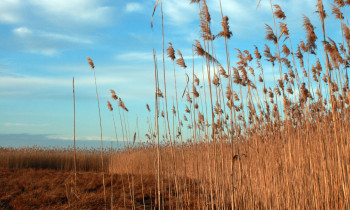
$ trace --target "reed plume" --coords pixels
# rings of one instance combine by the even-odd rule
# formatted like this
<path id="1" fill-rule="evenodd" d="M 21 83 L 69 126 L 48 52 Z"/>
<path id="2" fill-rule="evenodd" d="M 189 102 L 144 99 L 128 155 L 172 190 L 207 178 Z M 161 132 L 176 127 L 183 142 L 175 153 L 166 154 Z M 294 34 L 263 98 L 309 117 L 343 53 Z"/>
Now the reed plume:
<path id="1" fill-rule="evenodd" d="M 172 44 L 173 43 L 169 42 L 169 47 L 167 49 L 168 57 L 172 59 L 170 60 L 173 60 L 174 61 L 176 57 L 175 56 L 175 52 L 173 46 L 172 48 Z"/>
<path id="2" fill-rule="evenodd" d="M 121 98 L 119 98 L 118 105 L 120 107 L 124 110 L 128 112 L 129 111 L 126 107 L 124 103 Z"/>
<path id="3" fill-rule="evenodd" d="M 313 54 L 317 53 L 315 51 L 317 47 L 316 48 L 316 43 L 317 37 L 314 31 L 314 27 L 311 23 L 309 18 L 308 17 L 304 15 L 303 18 L 303 25 L 305 29 L 307 32 L 307 43 L 306 47 L 307 51 Z"/>
<path id="4" fill-rule="evenodd" d="M 179 57 L 176 61 L 176 65 L 177 64 L 183 68 L 187 68 L 186 64 L 185 63 L 181 52 L 179 51 L 181 50 L 177 50 L 177 52 L 180 57 L 180 59 Z"/>
<path id="5" fill-rule="evenodd" d="M 222 20 L 221 24 L 223 29 L 218 35 L 218 36 L 228 38 L 226 39 L 230 39 L 232 35 L 232 33 L 229 28 L 228 22 L 229 18 L 226 16 L 225 15 L 222 19 Z"/>
<path id="6" fill-rule="evenodd" d="M 280 6 L 276 4 L 272 5 L 276 8 L 275 9 L 274 13 L 277 18 L 284 20 L 286 18 L 285 14 L 282 10 Z"/>

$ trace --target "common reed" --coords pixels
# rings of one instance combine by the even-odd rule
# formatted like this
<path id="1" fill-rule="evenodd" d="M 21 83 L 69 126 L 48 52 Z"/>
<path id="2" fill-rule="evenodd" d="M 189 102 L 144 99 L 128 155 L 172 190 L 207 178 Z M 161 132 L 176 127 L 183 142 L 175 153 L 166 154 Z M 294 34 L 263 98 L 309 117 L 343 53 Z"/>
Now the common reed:
<path id="1" fill-rule="evenodd" d="M 30 168 L 39 169 L 49 169 L 67 171 L 74 171 L 76 166 L 77 172 L 82 171 L 89 171 L 96 172 L 101 171 L 101 164 L 99 151 L 95 149 L 79 148 L 76 149 L 76 164 L 74 164 L 74 148 L 44 148 L 37 146 L 36 147 L 18 148 L 0 148 L 0 157 L 1 155 L 0 166 L 1 168 L 10 169 L 26 169 Z M 105 154 L 104 157 L 104 165 L 109 165 L 109 160 Z"/>
<path id="2" fill-rule="evenodd" d="M 192 63 L 183 52 L 170 42 L 165 52 L 164 41 L 168 39 L 164 34 L 163 5 L 161 0 L 156 2 L 152 15 L 151 24 L 153 28 L 153 17 L 159 5 L 162 19 L 162 63 L 163 77 L 159 77 L 157 56 L 154 49 L 154 105 L 146 104 L 147 118 L 147 132 L 142 143 L 136 144 L 136 137 L 141 132 L 131 132 L 129 127 L 128 110 L 121 98 L 111 89 L 112 98 L 118 103 L 120 125 L 116 126 L 113 113 L 113 122 L 117 140 L 117 130 L 121 132 L 125 147 L 120 151 L 111 150 L 108 169 L 111 174 L 111 207 L 119 205 L 127 209 L 150 208 L 169 209 L 350 209 L 350 163 L 350 132 L 350 97 L 348 73 L 350 52 L 350 32 L 345 7 L 350 5 L 349 1 L 334 1 L 331 13 L 340 22 L 341 40 L 333 40 L 332 35 L 326 31 L 326 12 L 322 0 L 317 0 L 316 8 L 321 28 L 320 34 L 316 29 L 317 25 L 305 14 L 300 25 L 306 36 L 299 41 L 292 40 L 288 23 L 288 15 L 281 6 L 268 1 L 273 23 L 265 25 L 265 43 L 258 43 L 243 49 L 238 49 L 229 45 L 234 36 L 230 29 L 229 20 L 223 13 L 221 1 L 219 0 L 221 19 L 218 24 L 222 28 L 217 32 L 211 29 L 213 24 L 208 3 L 204 0 L 191 0 L 190 3 L 198 5 L 199 38 L 192 43 Z M 167 87 L 165 53 L 173 66 L 174 74 L 174 94 Z M 116 176 L 121 176 L 120 194 L 113 193 Z M 224 61 L 218 59 L 216 50 L 220 47 L 224 47 L 225 51 Z M 181 72 L 184 76 L 183 85 L 177 80 Z M 77 156 L 77 169 L 79 170 L 79 150 Z M 172 95 L 174 104 L 168 103 Z M 90 66 L 94 69 L 93 62 L 89 60 Z M 108 107 L 112 111 L 112 106 L 108 101 Z M 271 72 L 271 79 L 266 75 Z"/>
<path id="3" fill-rule="evenodd" d="M 88 63 L 90 66 L 94 74 L 94 78 L 96 94 L 97 103 L 98 107 L 99 119 L 100 130 L 101 144 L 100 148 L 101 152 L 101 156 L 100 154 L 101 160 L 102 174 L 102 178 L 103 184 L 104 192 L 105 210 L 106 208 L 106 202 L 107 204 L 106 196 L 105 181 L 105 177 L 103 155 L 103 140 L 102 123 L 101 114 L 99 101 L 99 97 L 98 92 L 96 79 L 95 66 L 91 58 L 89 57 L 87 57 Z"/>
<path id="4" fill-rule="evenodd" d="M 202 41 L 195 40 L 193 51 L 202 58 L 203 88 L 199 88 L 198 67 L 192 62 L 192 74 L 186 85 L 184 94 L 186 101 L 180 106 L 177 97 L 175 62 L 182 68 L 190 68 L 179 49 L 177 59 L 171 42 L 167 50 L 168 56 L 174 63 L 174 73 L 176 109 L 173 105 L 173 119 L 172 138 L 168 118 L 164 130 L 159 130 L 158 115 L 158 102 L 163 101 L 167 110 L 168 105 L 159 87 L 159 80 L 155 72 L 155 110 L 156 132 L 149 128 L 148 139 L 157 138 L 157 144 L 150 144 L 115 156 L 124 161 L 132 157 L 130 161 L 138 172 L 142 164 L 142 174 L 157 174 L 158 197 L 157 201 L 158 209 L 165 205 L 175 208 L 221 209 L 230 208 L 348 208 L 350 204 L 348 198 L 350 185 L 348 180 L 349 166 L 348 161 L 349 148 L 348 143 L 349 131 L 349 102 L 350 98 L 347 57 L 349 53 L 349 32 L 347 24 L 341 20 L 346 18 L 344 7 L 349 4 L 337 0 L 332 6 L 332 14 L 340 21 L 342 40 L 339 44 L 326 35 L 325 20 L 326 16 L 322 0 L 318 0 L 316 7 L 322 27 L 322 34 L 318 36 L 311 20 L 304 14 L 302 24 L 306 32 L 305 39 L 294 46 L 287 23 L 288 18 L 282 7 L 269 1 L 273 22 L 272 27 L 266 23 L 266 40 L 271 43 L 264 44 L 263 56 L 255 44 L 253 51 L 236 49 L 237 63 L 232 66 L 228 40 L 232 38 L 228 20 L 221 10 L 222 30 L 216 36 L 211 29 L 211 17 L 206 0 L 190 2 L 198 5 L 201 36 Z M 215 46 L 221 37 L 224 41 L 227 68 L 225 69 L 216 58 Z M 168 183 L 169 193 L 174 193 L 171 201 L 161 200 L 159 193 L 166 195 L 165 191 L 159 190 L 165 179 L 174 181 Z M 278 74 L 273 74 L 273 82 L 268 81 L 265 76 L 266 68 L 270 68 L 273 72 L 277 69 Z M 160 145 L 158 140 L 163 135 L 164 143 Z M 265 60 L 272 65 L 267 67 Z M 155 168 L 154 159 L 158 164 Z M 146 109 L 151 110 L 148 104 Z M 152 17 L 157 7 L 157 2 Z M 322 36 L 323 40 L 317 41 Z M 178 187 L 172 188 L 173 184 Z"/>

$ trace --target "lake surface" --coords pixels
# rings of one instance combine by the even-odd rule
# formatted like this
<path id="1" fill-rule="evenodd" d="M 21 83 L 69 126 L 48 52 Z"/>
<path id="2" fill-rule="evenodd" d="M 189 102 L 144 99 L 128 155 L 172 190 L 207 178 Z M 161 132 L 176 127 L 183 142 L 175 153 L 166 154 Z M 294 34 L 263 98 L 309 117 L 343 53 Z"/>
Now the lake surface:
<path id="1" fill-rule="evenodd" d="M 47 148 L 64 148 L 73 147 L 73 140 L 69 141 L 70 140 L 60 140 L 47 138 L 45 135 L 39 135 L 17 134 L 0 134 L 0 147 L 8 147 L 17 148 L 30 147 L 37 146 Z M 100 149 L 100 140 L 76 140 L 76 148 L 87 149 Z M 103 141 L 103 148 L 110 148 L 112 143 L 114 149 L 122 149 L 124 144 L 119 141 Z"/>

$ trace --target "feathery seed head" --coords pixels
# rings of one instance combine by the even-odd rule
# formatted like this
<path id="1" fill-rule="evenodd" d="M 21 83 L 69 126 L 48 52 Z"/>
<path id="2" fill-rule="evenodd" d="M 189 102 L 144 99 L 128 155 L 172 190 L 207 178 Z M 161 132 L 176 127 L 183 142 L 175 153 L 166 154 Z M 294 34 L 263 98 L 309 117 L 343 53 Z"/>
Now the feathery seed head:
<path id="1" fill-rule="evenodd" d="M 195 85 L 193 85 L 193 94 L 195 98 L 198 98 L 199 97 L 199 93 L 198 92 L 196 89 Z"/>
<path id="2" fill-rule="evenodd" d="M 200 82 L 198 78 L 194 73 L 193 77 L 194 75 L 194 82 L 198 87 Z"/>
<path id="3" fill-rule="evenodd" d="M 284 44 L 283 43 L 282 49 L 282 53 L 286 56 L 284 57 L 288 57 L 290 55 L 290 51 L 288 47 Z"/>
<path id="4" fill-rule="evenodd" d="M 286 18 L 285 13 L 284 13 L 279 5 L 276 4 L 272 6 L 276 7 L 275 8 L 274 14 L 275 14 L 277 18 L 284 20 Z"/>
<path id="5" fill-rule="evenodd" d="M 169 47 L 167 49 L 168 57 L 172 59 L 170 60 L 173 60 L 174 62 L 175 58 L 175 52 L 172 46 L 172 44 L 173 43 L 169 42 Z"/>
<path id="6" fill-rule="evenodd" d="M 118 98 L 118 96 L 116 94 L 114 90 L 110 89 L 112 99 L 117 100 Z"/>
<path id="7" fill-rule="evenodd" d="M 124 103 L 121 99 L 120 97 L 118 103 L 119 107 L 120 107 L 126 111 L 128 111 L 128 109 L 126 108 Z"/>
<path id="8" fill-rule="evenodd" d="M 333 13 L 336 17 L 336 19 L 344 19 L 343 13 L 341 11 L 340 7 L 336 6 L 338 5 L 331 4 L 332 8 L 332 15 Z"/>
<path id="9" fill-rule="evenodd" d="M 197 40 L 195 40 L 195 50 L 196 54 L 200 56 L 204 56 L 205 54 L 205 52 L 201 45 L 201 43 Z"/>
<path id="10" fill-rule="evenodd" d="M 273 43 L 276 44 L 277 44 L 277 38 L 272 29 L 268 24 L 265 24 L 266 34 L 266 35 L 265 39 L 271 41 L 275 42 Z"/>
<path id="11" fill-rule="evenodd" d="M 187 67 L 185 63 L 181 52 L 179 51 L 181 50 L 177 50 L 178 55 L 179 53 L 180 58 L 177 59 L 176 62 L 178 65 L 184 68 L 188 68 Z"/>
<path id="12" fill-rule="evenodd" d="M 108 101 L 107 100 L 107 105 L 110 111 L 113 111 L 113 108 L 110 102 Z"/>
<path id="13" fill-rule="evenodd" d="M 334 1 L 340 8 L 345 6 L 345 4 L 344 0 L 334 0 Z"/>
<path id="14" fill-rule="evenodd" d="M 93 62 L 91 58 L 89 57 L 87 57 L 88 62 L 92 69 L 96 68 L 95 67 Z"/>
<path id="15" fill-rule="evenodd" d="M 258 47 L 254 45 L 255 49 L 254 53 L 256 58 L 256 59 L 260 60 L 261 58 L 261 54 L 259 52 Z"/>
<path id="16" fill-rule="evenodd" d="M 307 33 L 307 42 L 306 46 L 307 50 L 308 51 L 313 54 L 315 54 L 315 51 L 317 47 L 315 41 L 316 43 L 317 37 L 314 31 L 314 27 L 311 23 L 309 18 L 308 17 L 304 15 L 303 17 L 304 21 L 303 20 L 303 25 Z"/>
<path id="17" fill-rule="evenodd" d="M 217 35 L 223 37 L 224 37 L 228 39 L 230 39 L 232 35 L 232 33 L 229 28 L 228 22 L 229 18 L 226 16 L 222 18 L 222 20 L 221 24 L 223 28 L 223 30 Z"/>
<path id="18" fill-rule="evenodd" d="M 316 5 L 318 9 L 316 12 L 319 13 L 321 20 L 324 21 L 324 20 L 327 16 L 325 11 L 324 8 L 322 0 L 317 0 L 317 4 Z"/>

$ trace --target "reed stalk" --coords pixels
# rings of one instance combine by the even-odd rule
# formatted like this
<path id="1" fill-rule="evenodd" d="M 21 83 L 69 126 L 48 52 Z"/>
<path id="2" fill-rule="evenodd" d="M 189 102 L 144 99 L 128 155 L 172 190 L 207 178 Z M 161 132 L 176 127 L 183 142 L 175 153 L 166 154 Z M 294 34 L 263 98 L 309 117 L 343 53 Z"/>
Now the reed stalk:
<path id="1" fill-rule="evenodd" d="M 100 108 L 98 92 L 96 79 L 95 66 L 93 62 L 90 57 L 87 57 L 88 62 L 94 74 L 94 78 L 96 94 L 98 109 L 99 116 L 100 134 L 101 141 L 100 148 L 101 163 L 101 167 L 102 173 L 103 183 L 104 199 L 105 209 L 107 209 L 106 191 L 105 182 L 104 162 L 103 159 L 103 139 L 102 126 L 102 122 Z"/>

